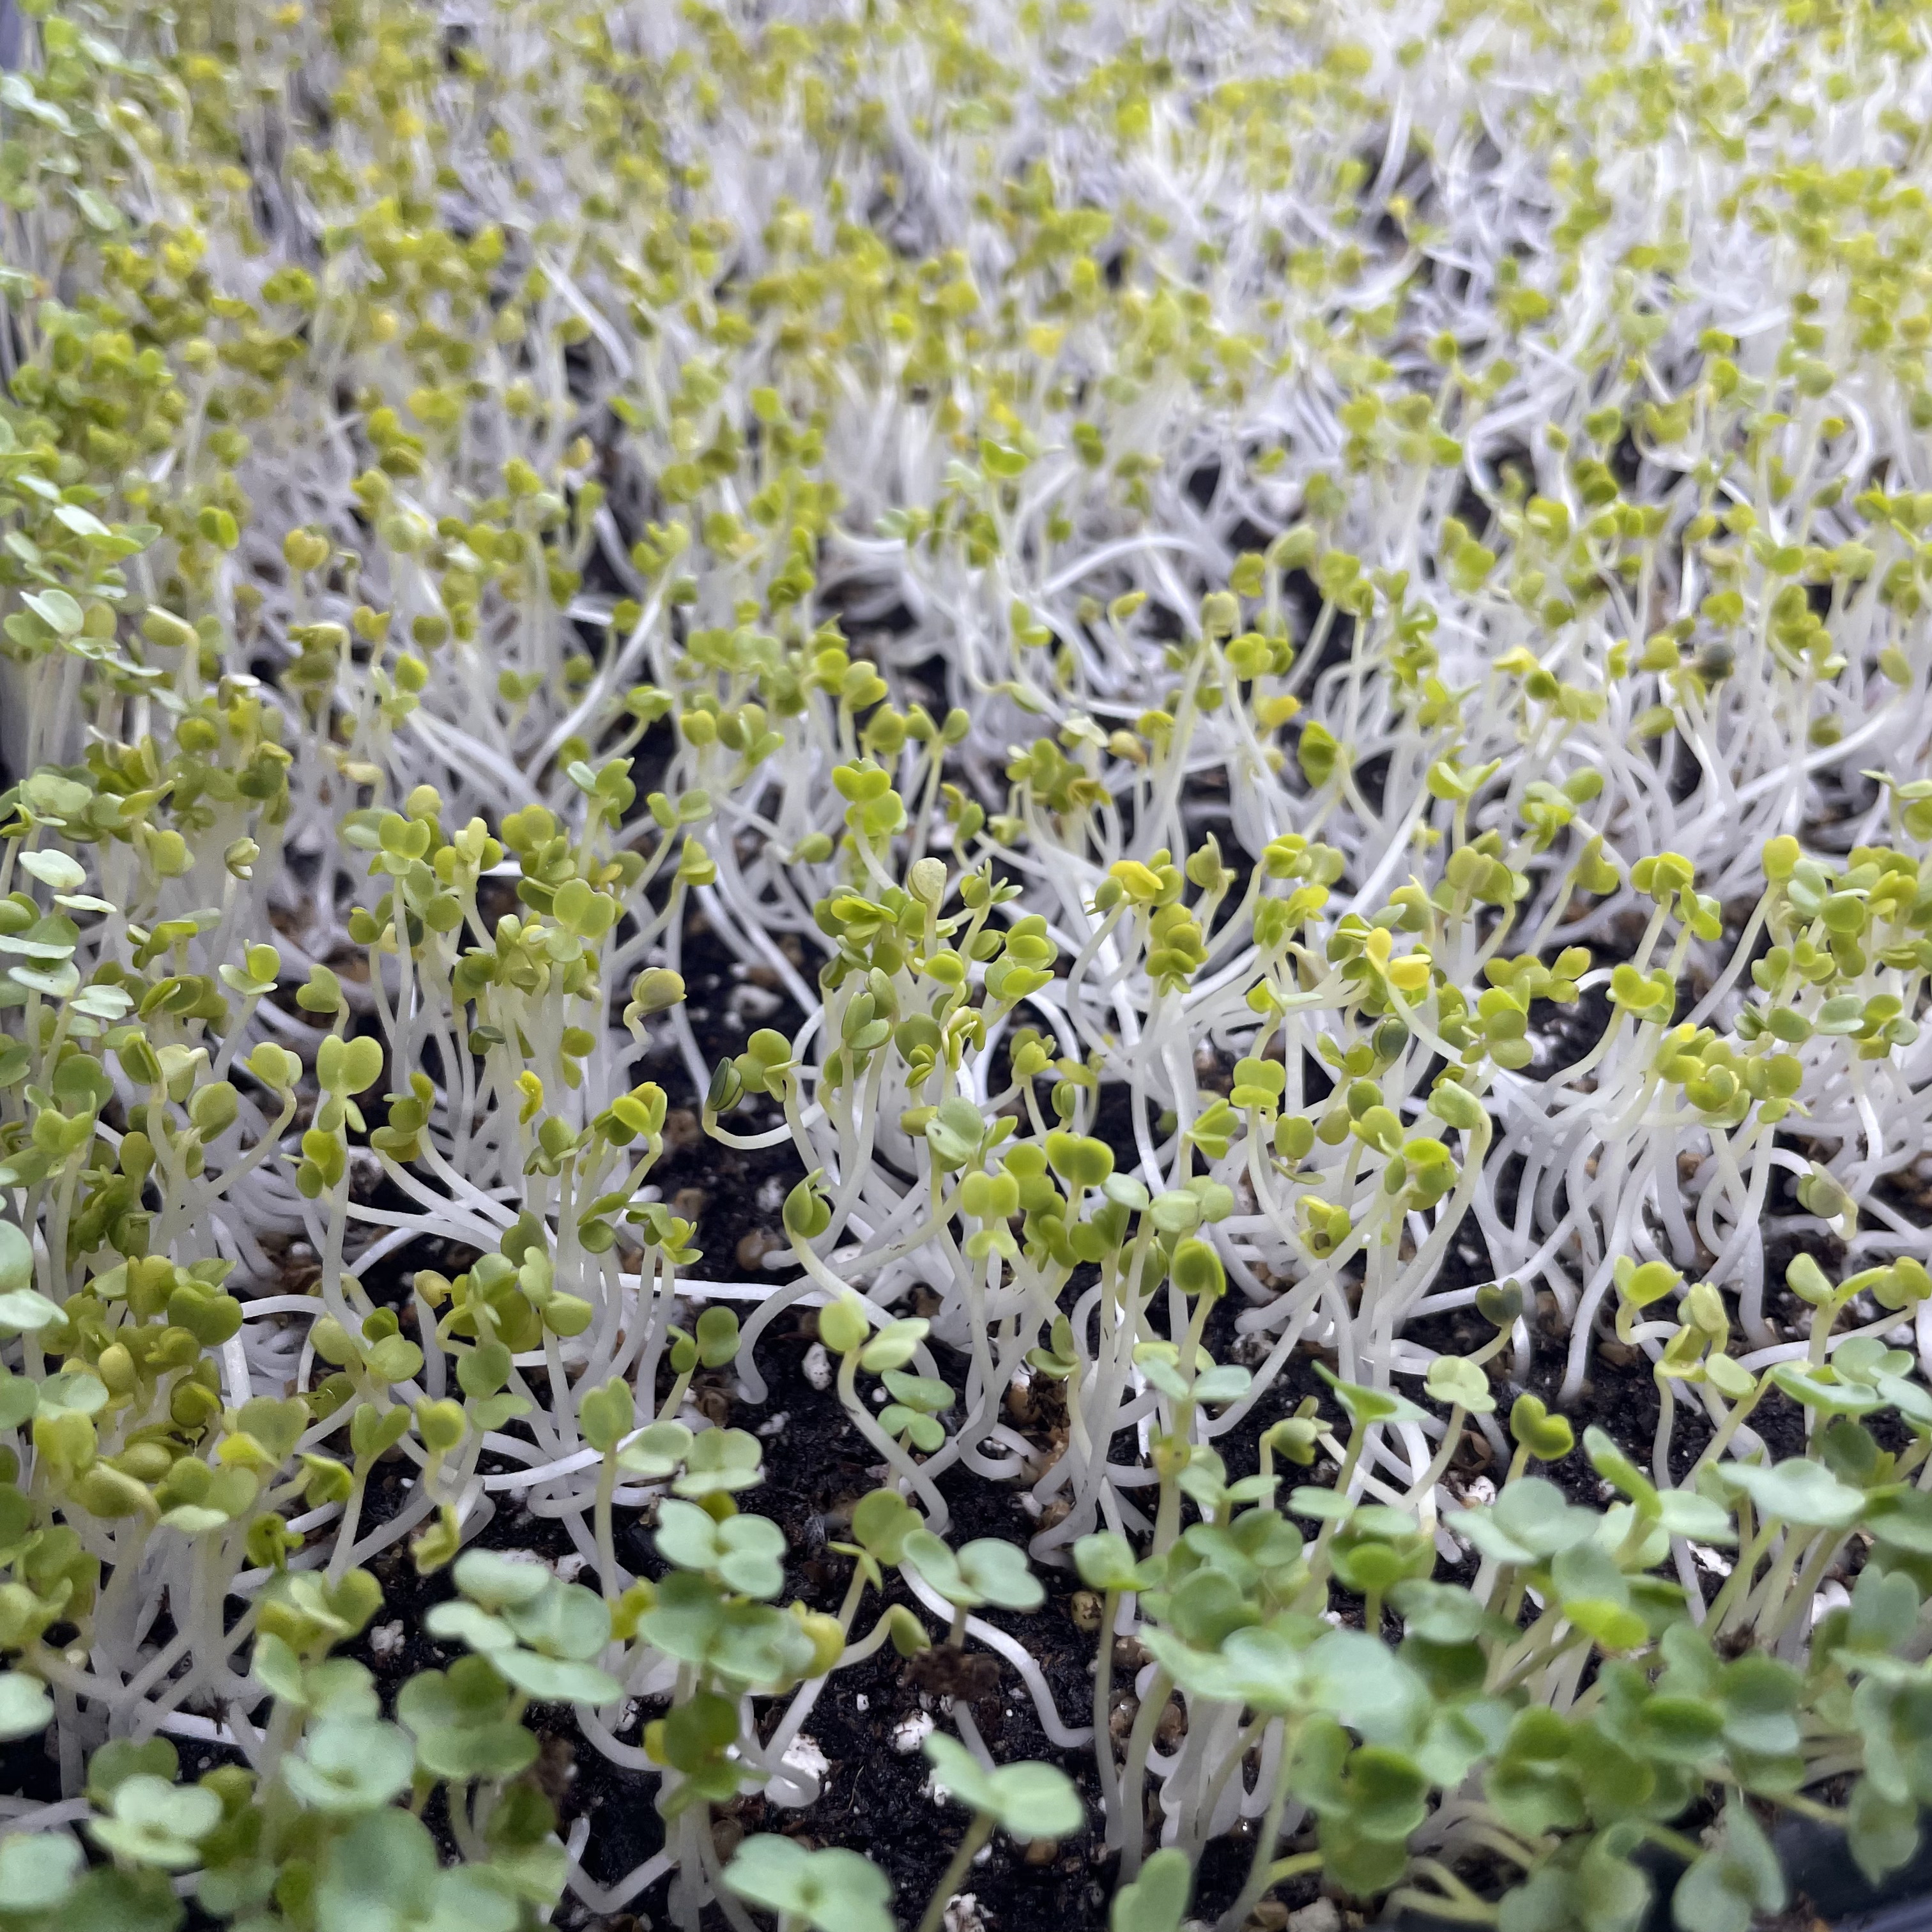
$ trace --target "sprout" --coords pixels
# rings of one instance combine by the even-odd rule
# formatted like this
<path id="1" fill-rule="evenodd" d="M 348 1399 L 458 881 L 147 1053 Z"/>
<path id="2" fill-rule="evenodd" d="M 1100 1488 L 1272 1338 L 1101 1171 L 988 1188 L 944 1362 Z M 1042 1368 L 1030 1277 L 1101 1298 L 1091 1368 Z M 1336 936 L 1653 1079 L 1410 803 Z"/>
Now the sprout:
<path id="1" fill-rule="evenodd" d="M 1044 1838 L 1061 1838 L 1078 1829 L 1084 1818 L 1077 1792 L 1065 1774 L 1048 1765 L 1022 1762 L 986 1770 L 962 1744 L 937 1732 L 925 1741 L 936 1788 L 974 1812 L 973 1822 L 937 1886 L 920 1922 L 920 1932 L 937 1932 L 947 1904 L 980 1848 L 998 1828 L 1024 1842 Z"/>
<path id="2" fill-rule="evenodd" d="M 856 1853 L 835 1847 L 808 1852 L 793 1840 L 773 1834 L 756 1834 L 741 1843 L 724 1876 L 727 1887 L 737 1896 L 777 1912 L 780 1928 L 812 1928 L 816 1932 L 890 1932 L 893 1922 L 889 1909 L 892 1886 L 884 1874 Z"/>
<path id="3" fill-rule="evenodd" d="M 141 1772 L 120 1780 L 110 1795 L 111 1815 L 92 1820 L 88 1828 L 95 1841 L 119 1862 L 172 1871 L 187 1870 L 198 1862 L 198 1846 L 220 1821 L 222 1808 L 218 1796 L 205 1786 L 176 1786 L 164 1778 Z"/>
<path id="4" fill-rule="evenodd" d="M 440 1923 L 460 1923 L 476 1927 L 478 1932 L 511 1932 L 518 1921 L 514 1898 L 493 1884 L 483 1871 L 438 1869 L 434 1846 L 425 1827 L 408 1812 L 388 1810 L 370 1812 L 330 1846 L 316 1888 L 316 1917 L 322 1932 L 350 1932 L 352 1928 L 380 1928 L 382 1932 L 404 1932 Z"/>
<path id="5" fill-rule="evenodd" d="M 407 1786 L 413 1757 L 408 1741 L 395 1726 L 367 1718 L 330 1715 L 309 1732 L 304 1754 L 285 1760 L 281 1770 L 292 1792 L 302 1803 L 323 1813 L 361 1814 L 385 1805 Z"/>

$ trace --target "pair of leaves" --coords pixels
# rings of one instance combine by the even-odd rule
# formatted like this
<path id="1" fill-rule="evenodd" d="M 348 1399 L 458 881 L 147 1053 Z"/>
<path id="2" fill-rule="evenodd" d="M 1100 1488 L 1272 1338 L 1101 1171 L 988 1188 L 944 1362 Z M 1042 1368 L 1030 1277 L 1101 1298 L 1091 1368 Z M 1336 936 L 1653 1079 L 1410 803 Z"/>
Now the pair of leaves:
<path id="1" fill-rule="evenodd" d="M 541 1700 L 602 1704 L 616 1698 L 621 1689 L 614 1678 L 589 1660 L 599 1654 L 610 1637 L 610 1609 L 596 1594 L 580 1586 L 565 1584 L 534 1562 L 516 1562 L 492 1552 L 470 1550 L 457 1561 L 454 1576 L 463 1599 L 434 1606 L 424 1620 L 431 1636 L 460 1640 L 486 1658 L 500 1676 L 526 1695 Z"/>
<path id="2" fill-rule="evenodd" d="M 755 1486 L 762 1480 L 761 1447 L 756 1436 L 736 1429 L 708 1429 L 694 1434 L 682 1423 L 668 1420 L 654 1423 L 638 1432 L 617 1453 L 618 1467 L 627 1473 L 656 1480 L 675 1475 L 671 1486 L 676 1496 L 689 1498 L 736 1492 Z"/>
<path id="3" fill-rule="evenodd" d="M 682 1569 L 714 1575 L 732 1590 L 762 1600 L 775 1596 L 783 1584 L 785 1540 L 778 1525 L 761 1516 L 738 1514 L 719 1522 L 694 1504 L 667 1498 L 660 1507 L 656 1541 L 659 1554 Z"/>
<path id="4" fill-rule="evenodd" d="M 98 1844 L 117 1858 L 170 1872 L 189 1870 L 200 1862 L 200 1844 L 222 1820 L 222 1804 L 216 1792 L 201 1785 L 179 1786 L 150 1773 L 141 1772 L 122 1780 L 110 1796 L 110 1816 L 90 1820 L 88 1829 Z"/>
<path id="5" fill-rule="evenodd" d="M 512 1714 L 503 1681 L 484 1657 L 472 1656 L 458 1659 L 447 1672 L 424 1670 L 405 1682 L 397 1699 L 397 1717 L 415 1737 L 416 1760 L 421 1768 L 438 1777 L 458 1780 L 514 1778 L 534 1762 L 538 1751 L 536 1738 Z"/>
<path id="6" fill-rule="evenodd" d="M 896 1932 L 890 1904 L 892 1886 L 886 1875 L 857 1852 L 834 1847 L 810 1852 L 790 1838 L 763 1833 L 745 1839 L 723 1876 L 725 1885 L 735 1895 L 779 1913 L 782 1920 L 814 1928 L 814 1932 Z"/>
<path id="7" fill-rule="evenodd" d="M 331 1716 L 314 1725 L 305 1739 L 303 1753 L 284 1760 L 283 1776 L 291 1792 L 306 1807 L 328 1814 L 350 1816 L 384 1807 L 408 1786 L 412 1773 L 416 1754 L 408 1738 L 398 1726 L 372 1718 Z"/>
<path id="8" fill-rule="evenodd" d="M 926 1739 L 924 1749 L 932 1765 L 934 1786 L 1019 1840 L 1066 1838 L 1084 1822 L 1084 1810 L 1072 1781 L 1054 1766 L 1026 1762 L 987 1768 L 956 1739 L 934 1732 Z"/>
<path id="9" fill-rule="evenodd" d="M 955 1552 L 931 1532 L 920 1528 L 907 1534 L 902 1543 L 902 1558 L 922 1579 L 956 1607 L 974 1608 L 988 1604 L 1021 1612 L 1036 1610 L 1044 1600 L 1044 1588 L 1031 1572 L 1024 1552 L 1016 1546 L 995 1538 L 976 1539 Z"/>
<path id="10" fill-rule="evenodd" d="M 407 1810 L 393 1808 L 371 1812 L 328 1849 L 314 1894 L 316 1932 L 514 1932 L 523 1916 L 512 1892 L 475 1867 L 440 1868 L 428 1829 Z"/>

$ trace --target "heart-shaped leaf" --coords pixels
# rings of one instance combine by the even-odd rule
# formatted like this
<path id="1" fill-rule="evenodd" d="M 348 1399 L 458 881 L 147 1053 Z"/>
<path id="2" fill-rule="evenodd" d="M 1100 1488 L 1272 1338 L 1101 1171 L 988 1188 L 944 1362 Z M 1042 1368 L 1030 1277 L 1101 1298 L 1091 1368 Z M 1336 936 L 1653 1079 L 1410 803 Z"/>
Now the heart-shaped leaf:
<path id="1" fill-rule="evenodd" d="M 1510 1411 L 1510 1426 L 1513 1438 L 1534 1457 L 1544 1461 L 1558 1460 L 1568 1454 L 1575 1444 L 1571 1426 L 1564 1418 L 1550 1413 L 1539 1398 L 1527 1393 L 1517 1398 Z"/>

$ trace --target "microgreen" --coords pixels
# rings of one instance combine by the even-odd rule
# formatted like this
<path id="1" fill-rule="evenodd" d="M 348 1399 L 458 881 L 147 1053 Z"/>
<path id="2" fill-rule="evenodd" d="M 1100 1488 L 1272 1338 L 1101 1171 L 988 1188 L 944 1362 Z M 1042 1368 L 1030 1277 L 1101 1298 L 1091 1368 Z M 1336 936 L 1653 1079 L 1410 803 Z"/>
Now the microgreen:
<path id="1" fill-rule="evenodd" d="M 739 1846 L 725 1874 L 725 1883 L 737 1896 L 777 1912 L 780 1928 L 828 1932 L 892 1932 L 890 1882 L 877 1868 L 856 1852 L 834 1847 L 810 1852 L 790 1839 L 770 1834 L 750 1837 Z"/>

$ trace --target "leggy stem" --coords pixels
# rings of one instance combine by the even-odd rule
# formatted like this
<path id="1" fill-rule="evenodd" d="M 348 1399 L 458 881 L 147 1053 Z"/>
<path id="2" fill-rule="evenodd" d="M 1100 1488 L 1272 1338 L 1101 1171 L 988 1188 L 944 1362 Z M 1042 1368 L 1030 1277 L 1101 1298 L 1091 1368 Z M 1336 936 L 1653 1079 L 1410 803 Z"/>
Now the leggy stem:
<path id="1" fill-rule="evenodd" d="M 1112 1738 L 1109 1727 L 1114 1624 L 1119 1606 L 1120 1592 L 1109 1589 L 1103 1598 L 1093 1706 L 1093 1722 L 1096 1770 L 1102 1796 L 1103 1812 L 1111 1836 L 1120 1802 L 1118 1769 L 1114 1761 Z"/>
<path id="2" fill-rule="evenodd" d="M 1122 1853 L 1121 1876 L 1124 1881 L 1137 1874 L 1143 1857 L 1144 1822 L 1142 1814 L 1142 1798 L 1146 1762 L 1156 1726 L 1173 1688 L 1173 1680 L 1163 1668 L 1156 1668 L 1147 1696 L 1137 1712 L 1130 1736 L 1120 1787 L 1120 1825 Z"/>
<path id="3" fill-rule="evenodd" d="M 1273 1792 L 1256 1840 L 1248 1875 L 1240 1894 L 1216 1924 L 1216 1932 L 1238 1932 L 1271 1884 L 1280 1881 L 1273 1874 L 1273 1856 L 1288 1798 L 1298 1729 L 1292 1724 L 1286 1730 Z"/>
<path id="4" fill-rule="evenodd" d="M 938 1883 L 918 1925 L 917 1932 L 940 1932 L 946 1905 L 956 1893 L 976 1855 L 992 1836 L 994 1821 L 988 1816 L 977 1814 Z"/>

